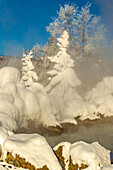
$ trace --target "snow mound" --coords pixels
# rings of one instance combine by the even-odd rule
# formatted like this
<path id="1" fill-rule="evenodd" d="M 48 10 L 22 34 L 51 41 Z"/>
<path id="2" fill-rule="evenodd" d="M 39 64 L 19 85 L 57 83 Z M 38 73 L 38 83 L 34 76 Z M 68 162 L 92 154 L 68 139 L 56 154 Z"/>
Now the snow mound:
<path id="1" fill-rule="evenodd" d="M 64 159 L 65 169 L 68 170 L 68 166 L 70 165 L 70 162 L 71 160 L 73 165 L 79 164 L 78 165 L 80 168 L 82 164 L 89 166 L 85 169 L 88 170 L 99 170 L 103 167 L 110 164 L 110 151 L 101 146 L 98 142 L 94 142 L 91 144 L 90 144 L 80 141 L 81 142 L 76 142 L 73 144 L 68 143 L 70 142 L 63 142 L 54 147 L 55 153 L 59 148 L 61 145 L 62 149 L 62 153 L 60 153 Z"/>
<path id="2" fill-rule="evenodd" d="M 33 165 L 37 168 L 40 168 L 44 166 L 45 164 L 50 170 L 54 169 L 55 170 L 61 170 L 61 167 L 58 161 L 51 148 L 48 144 L 44 137 L 41 136 L 37 134 L 13 134 L 13 135 L 6 138 L 3 144 L 3 154 L 4 160 L 6 157 L 8 152 L 11 152 L 14 157 L 17 154 Z"/>
<path id="3" fill-rule="evenodd" d="M 52 108 L 49 97 L 44 94 L 44 89 L 37 83 L 33 83 L 34 90 L 32 91 L 28 89 L 23 85 L 22 86 L 22 81 L 20 78 L 20 73 L 16 68 L 10 67 L 5 67 L 0 70 L 0 126 L 10 130 L 16 130 L 19 128 L 27 128 L 29 120 L 35 121 L 37 126 L 42 123 L 45 126 L 60 126 L 60 124 L 57 120 L 55 116 L 52 112 Z"/>
<path id="4" fill-rule="evenodd" d="M 113 101 L 113 77 L 107 77 L 105 78 L 100 82 L 96 85 L 96 87 L 91 90 L 86 96 L 86 98 L 89 102 L 94 104 L 97 109 L 97 113 L 99 113 L 105 116 L 113 116 L 113 103 L 112 105 Z"/>
<path id="5" fill-rule="evenodd" d="M 80 141 L 81 142 L 77 142 L 73 144 L 72 145 L 70 149 L 70 154 L 73 164 L 74 164 L 78 163 L 76 164 L 81 165 L 83 163 L 87 165 L 88 165 L 88 166 L 87 170 L 95 170 L 95 169 L 97 170 L 106 165 L 109 165 L 110 163 L 110 151 L 109 151 L 100 145 L 99 144 L 98 142 L 95 142 L 91 144 L 88 144 L 84 142 Z"/>
<path id="6" fill-rule="evenodd" d="M 0 87 L 2 87 L 6 84 L 11 82 L 12 83 L 17 83 L 15 84 L 19 83 L 20 79 L 20 74 L 19 70 L 15 69 L 17 68 L 9 67 L 5 67 L 1 69 L 0 70 Z"/>
<path id="7" fill-rule="evenodd" d="M 92 120 L 100 118 L 94 114 L 96 112 L 96 108 L 94 104 L 93 106 L 93 104 L 88 102 L 81 99 L 77 99 L 75 100 L 70 100 L 70 101 L 66 103 L 65 112 L 64 110 L 65 116 L 64 114 L 65 118 L 67 115 L 67 118 L 74 118 L 79 117 L 79 119 L 83 120 L 88 119 Z"/>

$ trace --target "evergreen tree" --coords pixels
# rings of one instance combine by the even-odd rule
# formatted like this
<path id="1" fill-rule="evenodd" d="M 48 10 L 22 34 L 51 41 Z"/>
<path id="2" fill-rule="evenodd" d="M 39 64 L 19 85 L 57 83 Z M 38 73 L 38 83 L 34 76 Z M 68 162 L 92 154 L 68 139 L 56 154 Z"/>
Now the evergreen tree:
<path id="1" fill-rule="evenodd" d="M 77 19 L 78 17 L 78 33 L 79 43 L 81 47 L 82 53 L 83 53 L 88 50 L 91 50 L 93 48 L 92 45 L 92 40 L 94 39 L 94 35 L 97 29 L 96 28 L 98 24 L 100 21 L 100 17 L 97 17 L 91 14 L 90 15 L 90 11 L 91 3 L 87 3 L 84 7 L 82 7 L 78 14 Z"/>
<path id="2" fill-rule="evenodd" d="M 47 26 L 47 31 L 54 35 L 54 37 L 58 38 L 63 32 L 65 29 L 68 33 L 69 37 L 69 48 L 72 52 L 73 48 L 71 47 L 74 47 L 76 55 L 77 56 L 81 56 L 85 54 L 93 53 L 93 52 L 96 47 L 97 41 L 101 48 L 102 45 L 101 45 L 105 40 L 105 31 L 104 26 L 100 24 L 101 18 L 90 13 L 91 3 L 88 3 L 80 9 L 77 8 L 75 4 L 67 4 L 63 6 L 61 6 L 59 12 L 57 12 L 58 16 L 59 17 L 54 18 L 52 24 L 51 22 L 48 28 Z M 98 40 L 97 38 L 98 36 Z"/>
<path id="3" fill-rule="evenodd" d="M 33 71 L 34 67 L 32 63 L 32 60 L 31 60 L 33 57 L 33 52 L 31 51 L 30 50 L 26 56 L 24 49 L 23 51 L 23 56 L 21 60 L 22 60 L 22 64 L 23 66 L 21 72 L 22 70 L 22 80 L 25 82 L 25 86 L 28 87 L 33 83 L 33 82 L 38 80 L 38 77 L 35 71 Z"/>
<path id="4" fill-rule="evenodd" d="M 54 69 L 48 72 L 51 80 L 49 84 L 46 88 L 47 93 L 52 94 L 50 95 L 56 96 L 63 97 L 65 101 L 67 101 L 76 98 L 80 98 L 76 90 L 76 86 L 80 84 L 80 82 L 78 78 L 77 78 L 73 69 L 74 65 L 74 61 L 69 57 L 71 56 L 67 53 L 67 49 L 69 44 L 69 36 L 67 32 L 65 31 L 64 31 L 62 37 L 57 39 L 58 41 L 58 46 L 60 47 L 60 51 L 58 52 L 56 56 L 50 57 L 48 57 L 49 60 L 54 63 Z"/>
<path id="5" fill-rule="evenodd" d="M 63 6 L 60 6 L 60 9 L 58 13 L 57 11 L 58 17 L 59 18 L 55 18 L 52 20 L 54 20 L 52 24 L 51 22 L 48 28 L 47 26 L 47 31 L 51 33 L 52 34 L 57 37 L 57 35 L 61 35 L 65 29 L 68 32 L 69 36 L 69 41 L 70 51 L 72 47 L 72 39 L 73 39 L 72 37 L 75 32 L 75 28 L 76 24 L 75 26 L 76 21 L 77 9 L 76 5 L 72 4 L 74 5 L 65 4 L 63 8 Z"/>

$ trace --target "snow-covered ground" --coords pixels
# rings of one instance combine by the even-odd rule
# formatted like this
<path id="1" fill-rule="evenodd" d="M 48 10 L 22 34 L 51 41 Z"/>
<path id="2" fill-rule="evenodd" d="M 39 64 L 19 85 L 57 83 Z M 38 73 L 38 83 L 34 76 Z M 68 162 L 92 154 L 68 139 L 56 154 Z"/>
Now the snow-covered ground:
<path id="1" fill-rule="evenodd" d="M 81 167 L 82 165 L 83 164 L 87 166 L 86 170 L 101 170 L 102 168 L 106 170 L 110 169 L 111 170 L 113 169 L 113 167 L 110 163 L 110 151 L 101 146 L 98 142 L 95 142 L 91 144 L 86 143 L 82 141 L 78 142 L 76 142 L 72 144 L 68 142 L 63 142 L 59 144 L 52 149 L 47 142 L 44 137 L 41 136 L 35 133 L 36 134 L 14 134 L 14 133 L 3 128 L 0 128 L 0 142 L 1 152 L 0 150 L 1 155 L 1 159 L 4 162 L 0 162 L 0 169 L 11 169 L 9 168 L 16 169 L 23 169 L 21 168 L 15 168 L 15 167 L 11 165 L 6 163 L 5 161 L 9 153 L 11 153 L 14 158 L 17 159 L 16 155 L 20 156 L 20 157 L 25 159 L 25 161 L 30 163 L 36 168 L 41 168 L 45 166 L 47 166 L 49 170 L 60 170 L 62 169 L 61 165 L 63 160 L 64 164 L 63 165 L 65 168 L 65 170 L 68 170 L 68 165 L 69 167 L 71 163 L 72 165 L 70 166 L 77 166 Z M 60 146 L 62 149 L 58 150 Z M 57 160 L 60 159 L 61 163 Z M 57 155 L 59 157 L 58 158 L 55 156 Z M 57 153 L 55 154 L 53 150 Z M 63 159 L 60 158 L 62 157 Z"/>

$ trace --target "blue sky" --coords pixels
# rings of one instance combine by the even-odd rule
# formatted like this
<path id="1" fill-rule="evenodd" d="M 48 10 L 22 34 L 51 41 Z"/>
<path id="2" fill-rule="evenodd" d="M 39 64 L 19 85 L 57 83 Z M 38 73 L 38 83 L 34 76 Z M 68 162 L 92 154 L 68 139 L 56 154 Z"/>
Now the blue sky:
<path id="1" fill-rule="evenodd" d="M 84 5 L 88 2 L 92 3 L 91 9 L 91 13 L 95 14 L 96 15 L 100 15 L 102 18 L 103 23 L 104 23 L 108 30 L 108 36 L 112 38 L 113 32 L 113 0 L 88 0 L 90 1 L 84 0 L 33 0 L 0 0 L 0 7 L 1 5 L 0 14 L 0 55 L 6 55 L 21 56 L 22 51 L 23 47 L 25 50 L 30 49 L 37 43 L 42 44 L 46 43 L 48 39 L 49 35 L 46 31 L 46 25 L 47 27 L 51 21 L 52 23 L 52 17 L 58 16 L 57 15 L 56 11 L 59 11 L 59 7 L 60 3 L 62 5 L 69 2 L 77 4 L 78 8 Z"/>

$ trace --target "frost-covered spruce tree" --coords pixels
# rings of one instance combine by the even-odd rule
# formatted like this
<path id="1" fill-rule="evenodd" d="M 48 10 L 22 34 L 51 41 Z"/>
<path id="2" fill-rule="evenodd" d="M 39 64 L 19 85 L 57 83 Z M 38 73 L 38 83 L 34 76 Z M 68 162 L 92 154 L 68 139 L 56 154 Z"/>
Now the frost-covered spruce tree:
<path id="1" fill-rule="evenodd" d="M 54 96 L 63 97 L 65 101 L 68 101 L 73 99 L 80 98 L 80 97 L 76 90 L 77 85 L 80 85 L 80 82 L 75 73 L 73 69 L 74 65 L 74 61 L 70 58 L 70 56 L 67 52 L 67 48 L 69 44 L 69 36 L 67 32 L 68 31 L 64 31 L 62 37 L 57 39 L 58 41 L 58 46 L 60 47 L 60 51 L 58 52 L 56 56 L 50 57 L 48 57 L 50 61 L 54 63 L 54 69 L 48 72 L 49 76 L 50 75 L 49 79 L 51 79 L 50 83 L 49 84 L 46 88 L 47 93 Z"/>
<path id="2" fill-rule="evenodd" d="M 100 41 L 101 42 L 101 44 L 104 39 L 105 30 L 104 26 L 100 24 L 101 18 L 98 16 L 92 15 L 90 12 L 91 3 L 87 3 L 86 5 L 82 7 L 77 16 L 78 22 L 78 38 L 79 44 L 81 48 L 81 52 L 84 54 L 85 53 L 89 53 L 93 51 L 97 43 L 98 40 L 98 46 Z M 98 35 L 98 39 L 97 41 L 97 37 Z"/>
<path id="3" fill-rule="evenodd" d="M 75 4 L 65 4 L 64 6 L 60 6 L 60 10 L 58 12 L 57 10 L 58 17 L 53 18 L 53 22 L 51 23 L 50 24 L 47 28 L 46 26 L 48 33 L 49 31 L 52 35 L 53 33 L 56 38 L 57 36 L 62 34 L 65 29 L 68 32 L 69 36 L 69 46 L 71 51 L 72 47 L 72 42 L 74 37 L 76 40 L 75 35 L 77 30 L 76 27 L 76 18 L 78 9 Z"/>
<path id="4" fill-rule="evenodd" d="M 22 79 L 24 82 L 26 87 L 29 87 L 33 82 L 38 80 L 38 77 L 35 71 L 33 71 L 34 67 L 31 60 L 33 57 L 33 52 L 31 51 L 29 51 L 27 55 L 25 53 L 23 49 L 23 58 L 20 60 L 22 60 L 22 64 L 23 66 L 21 72 L 22 70 Z"/>

